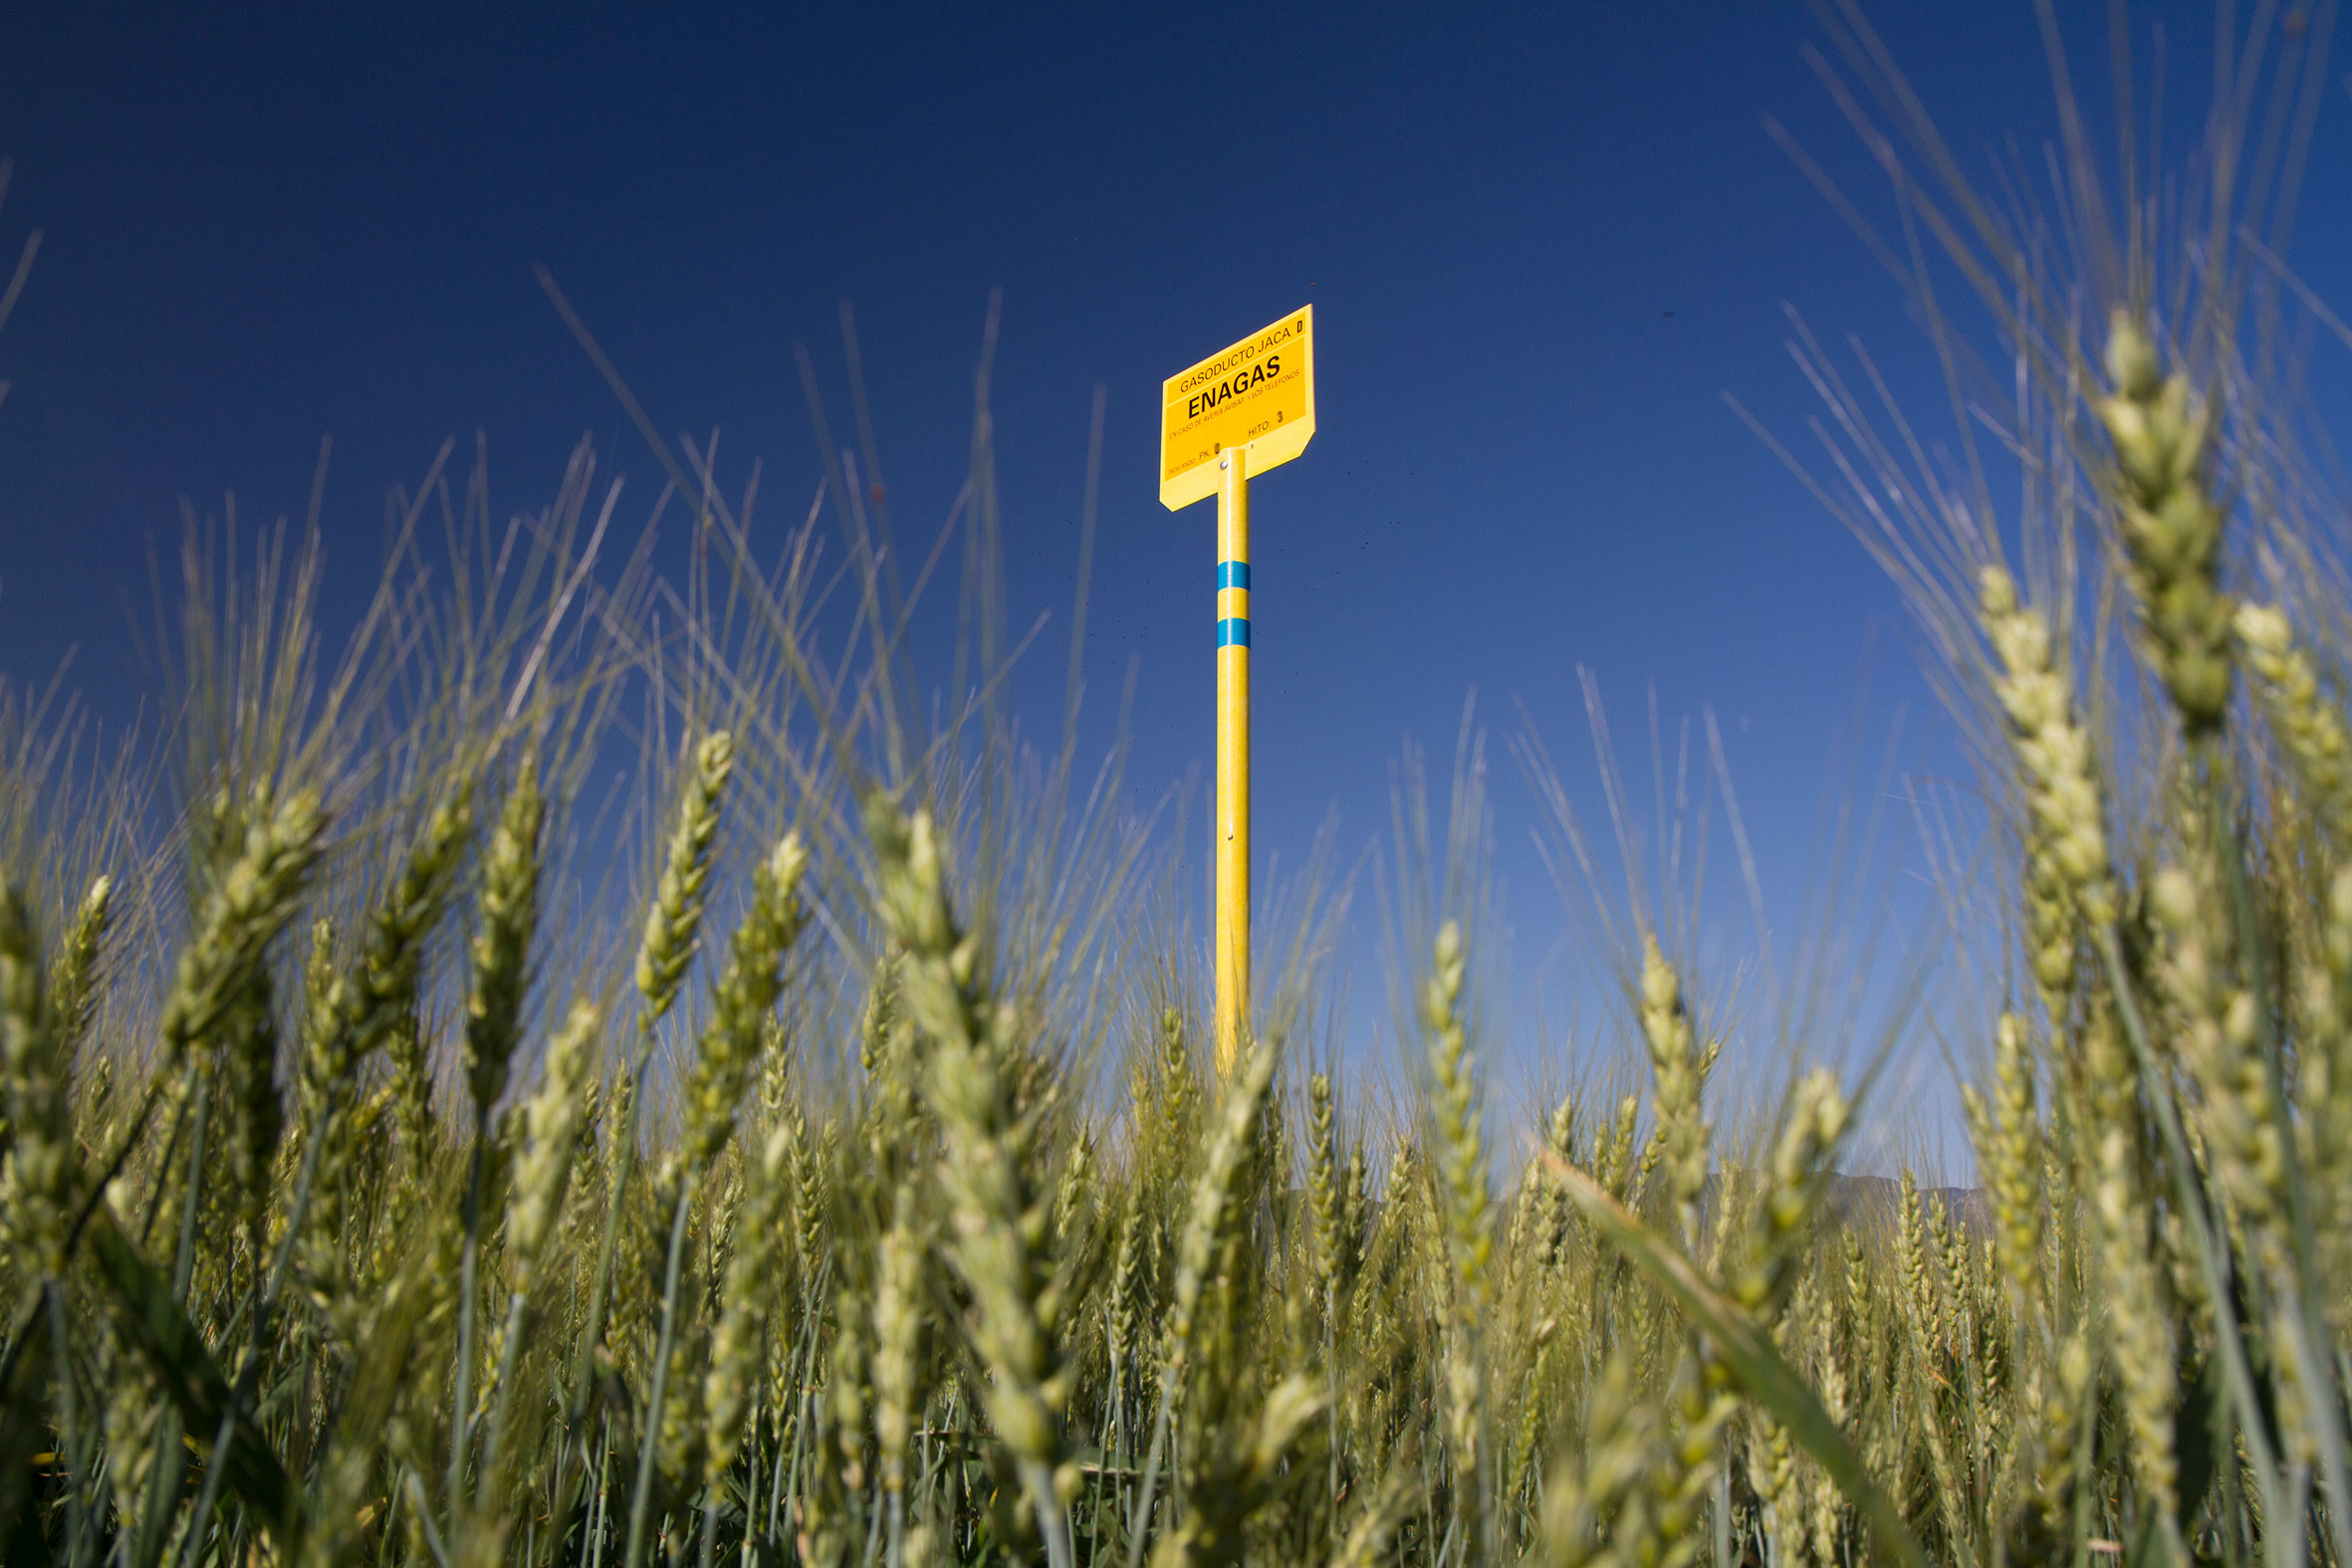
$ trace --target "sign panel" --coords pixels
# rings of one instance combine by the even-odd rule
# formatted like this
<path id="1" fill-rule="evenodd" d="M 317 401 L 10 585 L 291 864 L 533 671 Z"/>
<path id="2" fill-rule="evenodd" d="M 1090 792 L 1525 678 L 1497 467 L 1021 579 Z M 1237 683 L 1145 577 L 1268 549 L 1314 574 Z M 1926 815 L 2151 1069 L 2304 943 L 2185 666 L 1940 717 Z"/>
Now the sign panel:
<path id="1" fill-rule="evenodd" d="M 1308 305 L 1163 382 L 1160 497 L 1171 510 L 1215 494 L 1219 485 L 1218 458 L 1231 447 L 1248 447 L 1247 472 L 1251 476 L 1300 455 L 1314 431 L 1312 314 Z"/>

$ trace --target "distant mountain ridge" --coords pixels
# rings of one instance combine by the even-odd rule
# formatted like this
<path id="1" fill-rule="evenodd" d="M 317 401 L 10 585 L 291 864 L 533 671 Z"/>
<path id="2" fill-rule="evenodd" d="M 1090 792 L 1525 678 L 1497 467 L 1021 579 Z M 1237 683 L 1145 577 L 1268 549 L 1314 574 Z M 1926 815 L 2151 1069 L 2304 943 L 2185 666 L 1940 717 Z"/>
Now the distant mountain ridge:
<path id="1" fill-rule="evenodd" d="M 1875 1176 L 1852 1176 L 1833 1172 L 1828 1183 L 1824 1204 L 1841 1219 L 1890 1223 L 1898 1210 L 1901 1187 L 1897 1179 Z M 1983 1189 L 1954 1187 L 1919 1188 L 1921 1199 L 1940 1205 L 1951 1220 L 1977 1230 L 1988 1230 L 1993 1222 L 1988 1196 Z"/>

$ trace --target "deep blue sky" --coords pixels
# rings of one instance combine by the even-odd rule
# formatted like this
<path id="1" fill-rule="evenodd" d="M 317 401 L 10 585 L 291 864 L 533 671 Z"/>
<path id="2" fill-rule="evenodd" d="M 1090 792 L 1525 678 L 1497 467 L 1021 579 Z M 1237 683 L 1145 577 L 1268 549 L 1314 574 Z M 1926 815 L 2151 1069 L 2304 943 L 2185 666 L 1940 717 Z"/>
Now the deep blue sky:
<path id="1" fill-rule="evenodd" d="M 856 307 L 898 530 L 927 541 L 961 482 L 984 301 L 1005 295 L 996 398 L 1014 623 L 1069 606 L 1090 391 L 1107 384 L 1108 424 L 1089 670 L 1098 725 L 1137 658 L 1136 779 L 1148 793 L 1210 758 L 1213 509 L 1163 512 L 1152 487 L 1158 378 L 1305 301 L 1317 308 L 1319 432 L 1311 450 L 1255 488 L 1258 840 L 1294 861 L 1334 806 L 1351 851 L 1385 827 L 1391 763 L 1409 732 L 1443 761 L 1470 689 L 1501 736 L 1524 700 L 1593 807 L 1576 666 L 1595 670 L 1644 799 L 1648 689 L 1669 721 L 1715 707 L 1768 885 L 1795 910 L 1837 754 L 1876 747 L 1904 699 L 1920 736 L 1936 727 L 1893 591 L 1720 401 L 1727 389 L 1791 437 L 1813 409 L 1782 349 L 1786 301 L 1829 336 L 1860 333 L 1934 416 L 1924 350 L 1888 281 L 1759 126 L 1773 113 L 1866 196 L 1880 191 L 1798 53 L 1817 32 L 1800 3 L 1656 2 L 1526 7 L 625 7 L 13 8 L 0 22 L 0 154 L 18 160 L 0 250 L 38 224 L 48 239 L 0 362 L 0 671 L 36 679 L 79 643 L 78 679 L 101 714 L 121 714 L 142 680 L 123 632 L 144 609 L 147 542 L 173 543 L 180 499 L 257 518 L 302 510 L 321 433 L 337 441 L 326 515 L 339 589 L 368 582 L 388 484 L 417 478 L 444 437 L 487 432 L 498 514 L 544 503 L 584 430 L 650 501 L 654 468 L 531 277 L 548 264 L 666 431 L 720 429 L 730 478 L 761 456 L 770 526 L 799 520 L 820 471 L 790 352 L 805 339 L 839 397 L 838 301 Z M 1873 4 L 1870 11 L 1958 148 L 2051 133 L 2047 76 L 2026 0 Z M 1524 846 L 1530 809 L 1498 746 L 1499 825 L 1523 982 L 1555 938 L 1559 908 Z M 2342 255 L 2347 107 L 2337 94 L 2322 124 L 2298 257 Z M 2138 8 L 2173 36 L 2172 100 L 2201 103 L 2210 12 L 2182 2 Z M 2073 18 L 2078 77 L 2104 85 L 2104 5 Z M 1042 719 L 1058 711 L 1059 646 L 1034 659 L 1024 690 Z"/>

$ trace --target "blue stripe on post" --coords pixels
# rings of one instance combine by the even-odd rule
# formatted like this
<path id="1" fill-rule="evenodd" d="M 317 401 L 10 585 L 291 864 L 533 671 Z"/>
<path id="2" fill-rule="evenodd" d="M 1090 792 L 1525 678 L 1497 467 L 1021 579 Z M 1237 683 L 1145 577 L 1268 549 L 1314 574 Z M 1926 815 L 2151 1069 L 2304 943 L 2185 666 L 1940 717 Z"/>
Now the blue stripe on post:
<path id="1" fill-rule="evenodd" d="M 1220 591 L 1229 588 L 1250 589 L 1250 565 L 1247 561 L 1227 560 L 1217 563 L 1217 586 Z"/>
<path id="2" fill-rule="evenodd" d="M 1246 617 L 1226 617 L 1217 622 L 1217 646 L 1221 648 L 1232 646 L 1247 648 L 1251 645 L 1250 620 Z"/>

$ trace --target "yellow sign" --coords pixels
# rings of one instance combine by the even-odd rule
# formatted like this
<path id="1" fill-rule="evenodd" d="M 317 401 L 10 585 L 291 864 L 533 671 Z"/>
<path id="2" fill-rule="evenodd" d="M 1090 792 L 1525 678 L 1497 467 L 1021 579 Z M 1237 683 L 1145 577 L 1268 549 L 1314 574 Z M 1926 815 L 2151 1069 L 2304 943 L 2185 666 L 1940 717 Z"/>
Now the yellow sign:
<path id="1" fill-rule="evenodd" d="M 1173 510 L 1215 494 L 1219 488 L 1218 458 L 1230 448 L 1247 447 L 1247 471 L 1252 476 L 1300 455 L 1314 431 L 1312 313 L 1309 305 L 1164 381 L 1160 497 Z"/>

